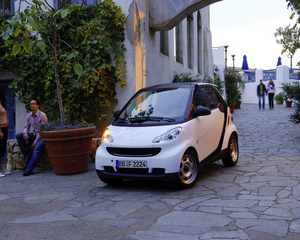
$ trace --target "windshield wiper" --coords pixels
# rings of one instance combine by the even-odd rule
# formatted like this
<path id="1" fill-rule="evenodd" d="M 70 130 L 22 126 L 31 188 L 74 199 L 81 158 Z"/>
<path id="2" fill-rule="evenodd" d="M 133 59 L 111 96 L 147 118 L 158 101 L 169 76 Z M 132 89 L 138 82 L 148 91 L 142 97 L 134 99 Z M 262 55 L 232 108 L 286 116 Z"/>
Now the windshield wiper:
<path id="1" fill-rule="evenodd" d="M 116 121 L 116 122 L 121 123 L 128 123 L 128 121 L 129 123 L 128 118 L 118 118 Z"/>
<path id="2" fill-rule="evenodd" d="M 163 117 L 135 117 L 133 118 L 129 118 L 128 120 L 132 123 L 137 123 L 149 121 L 159 121 L 157 122 L 164 121 L 171 122 L 175 121 L 175 119 Z"/>

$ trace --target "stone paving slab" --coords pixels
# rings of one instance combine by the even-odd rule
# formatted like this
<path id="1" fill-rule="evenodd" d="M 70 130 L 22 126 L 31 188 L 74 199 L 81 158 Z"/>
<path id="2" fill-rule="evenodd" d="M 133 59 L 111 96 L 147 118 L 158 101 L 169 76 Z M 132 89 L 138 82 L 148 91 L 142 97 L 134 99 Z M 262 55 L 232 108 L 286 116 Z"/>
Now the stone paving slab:
<path id="1" fill-rule="evenodd" d="M 236 110 L 233 116 L 240 135 L 240 159 L 237 166 L 232 168 L 224 167 L 220 161 L 203 170 L 200 178 L 194 188 L 180 191 L 170 185 L 146 181 L 125 181 L 119 186 L 107 186 L 97 178 L 94 165 L 90 164 L 87 173 L 69 176 L 56 175 L 49 169 L 24 178 L 20 172 L 14 172 L 10 175 L 0 179 L 0 213 L 1 239 L 71 239 L 107 239 L 124 240 L 181 239 L 188 240 L 211 239 L 270 239 L 275 240 L 280 239 L 295 240 L 300 238 L 300 183 L 299 179 L 300 165 L 300 125 L 294 125 L 288 121 L 288 115 L 294 110 L 276 106 L 274 110 L 258 110 L 255 104 L 242 104 L 242 109 Z M 291 142 L 295 148 L 290 147 Z"/>

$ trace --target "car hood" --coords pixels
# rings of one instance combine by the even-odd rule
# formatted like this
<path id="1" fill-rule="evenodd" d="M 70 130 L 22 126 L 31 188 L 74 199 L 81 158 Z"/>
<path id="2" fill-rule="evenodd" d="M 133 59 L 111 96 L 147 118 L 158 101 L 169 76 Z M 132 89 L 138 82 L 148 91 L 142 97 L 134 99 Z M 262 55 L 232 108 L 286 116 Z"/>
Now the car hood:
<path id="1" fill-rule="evenodd" d="M 165 133 L 170 130 L 182 125 L 170 125 L 162 126 L 140 127 L 123 127 L 110 125 L 108 128 L 110 132 L 111 135 L 114 139 L 113 143 L 108 143 L 108 145 L 111 145 L 115 147 L 141 147 L 152 146 L 153 144 L 152 142 L 154 138 Z"/>

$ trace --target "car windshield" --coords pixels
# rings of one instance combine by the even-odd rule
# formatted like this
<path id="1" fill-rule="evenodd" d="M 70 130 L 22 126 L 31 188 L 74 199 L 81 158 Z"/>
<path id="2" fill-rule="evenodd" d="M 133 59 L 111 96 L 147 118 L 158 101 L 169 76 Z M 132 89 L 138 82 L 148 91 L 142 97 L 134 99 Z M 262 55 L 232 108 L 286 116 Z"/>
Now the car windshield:
<path id="1" fill-rule="evenodd" d="M 164 121 L 171 122 L 178 118 L 183 117 L 186 111 L 189 97 L 190 95 L 189 89 L 185 88 L 168 88 L 170 89 L 147 90 L 141 92 L 133 98 L 119 116 L 119 119 L 128 120 L 131 122 L 152 121 Z"/>

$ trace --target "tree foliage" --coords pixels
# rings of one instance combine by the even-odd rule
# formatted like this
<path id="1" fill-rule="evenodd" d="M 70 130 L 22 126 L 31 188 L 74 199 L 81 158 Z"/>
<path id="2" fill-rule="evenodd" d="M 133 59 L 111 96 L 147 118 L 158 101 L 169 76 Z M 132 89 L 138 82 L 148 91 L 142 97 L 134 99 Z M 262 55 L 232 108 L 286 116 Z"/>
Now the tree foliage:
<path id="1" fill-rule="evenodd" d="M 242 87 L 240 88 L 244 89 L 244 83 L 241 75 L 233 70 L 227 70 L 224 72 L 225 80 L 226 98 L 228 104 L 235 104 L 239 99 L 241 94 L 239 88 Z"/>
<path id="2" fill-rule="evenodd" d="M 299 0 L 286 0 L 288 8 L 289 8 L 293 11 L 290 17 L 290 19 L 293 19 L 297 14 L 298 16 L 297 22 L 299 25 L 300 21 L 300 4 Z"/>
<path id="3" fill-rule="evenodd" d="M 290 19 L 294 19 L 295 16 L 298 16 L 298 18 L 295 25 L 291 27 L 290 25 L 286 26 L 285 28 L 281 27 L 277 28 L 275 33 L 276 41 L 277 43 L 281 44 L 283 48 L 282 50 L 282 54 L 286 52 L 293 56 L 295 53 L 300 47 L 300 35 L 299 28 L 297 27 L 300 22 L 300 1 L 298 0 L 286 0 L 287 4 L 287 7 L 291 9 L 292 11 L 292 15 L 291 13 Z M 299 62 L 296 64 L 299 65 Z"/>
<path id="4" fill-rule="evenodd" d="M 289 25 L 288 26 L 284 28 L 282 27 L 277 28 L 276 30 L 275 37 L 277 38 L 276 41 L 277 43 L 281 44 L 283 48 L 282 50 L 282 54 L 286 52 L 291 53 L 289 54 L 294 55 L 296 51 L 296 50 L 300 48 L 300 33 L 298 27 L 296 27 L 294 28 Z"/>
<path id="5" fill-rule="evenodd" d="M 69 120 L 75 120 L 84 122 L 93 120 L 96 116 L 100 118 L 105 118 L 113 103 L 116 103 L 115 94 L 115 84 L 118 82 L 125 87 L 124 75 L 126 74 L 124 57 L 123 53 L 125 49 L 123 42 L 125 38 L 124 25 L 125 17 L 120 8 L 111 0 L 100 1 L 97 5 L 90 5 L 86 6 L 84 0 L 82 5 L 67 5 L 58 10 L 53 8 L 45 2 L 33 0 L 33 4 L 28 7 L 22 12 L 16 14 L 10 19 L 3 21 L 0 27 L 0 41 L 4 41 L 5 48 L 9 49 L 4 55 L 0 53 L 1 60 L 7 62 L 6 66 L 0 65 L 0 70 L 6 68 L 17 73 L 17 78 L 10 84 L 15 90 L 21 102 L 27 103 L 33 97 L 38 97 L 43 104 L 45 111 L 50 119 L 57 119 L 59 115 L 59 98 L 55 97 L 60 89 L 64 105 L 64 113 Z M 58 90 L 55 80 L 56 74 L 59 78 L 60 86 Z M 53 53 L 55 48 L 57 56 Z M 57 70 L 55 66 L 55 60 L 57 64 Z"/>

